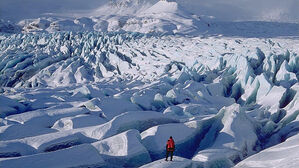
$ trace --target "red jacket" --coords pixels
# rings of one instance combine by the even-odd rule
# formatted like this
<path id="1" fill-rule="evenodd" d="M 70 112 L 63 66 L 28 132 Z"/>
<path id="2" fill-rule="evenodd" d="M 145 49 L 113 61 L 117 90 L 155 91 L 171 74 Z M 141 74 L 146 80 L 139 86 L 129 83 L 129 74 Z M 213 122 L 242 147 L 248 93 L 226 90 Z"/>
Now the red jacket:
<path id="1" fill-rule="evenodd" d="M 166 147 L 167 151 L 174 151 L 175 147 L 175 143 L 174 143 L 173 139 L 169 139 L 167 142 Z"/>

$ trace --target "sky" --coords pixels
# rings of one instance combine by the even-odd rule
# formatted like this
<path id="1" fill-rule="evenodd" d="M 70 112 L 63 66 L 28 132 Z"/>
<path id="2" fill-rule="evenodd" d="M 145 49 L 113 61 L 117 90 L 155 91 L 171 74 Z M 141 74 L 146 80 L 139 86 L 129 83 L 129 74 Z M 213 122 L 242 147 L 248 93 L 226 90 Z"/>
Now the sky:
<path id="1" fill-rule="evenodd" d="M 299 0 L 177 0 L 179 4 L 193 13 L 200 15 L 214 16 L 217 20 L 234 21 L 242 21 L 253 20 L 291 22 L 299 22 Z M 91 11 L 110 1 L 108 0 L 0 0 L 0 19 L 11 20 L 16 22 L 22 19 L 31 18 L 37 18 L 41 16 L 41 14 L 47 13 L 51 13 L 55 14 L 60 13 L 75 13 L 79 11 Z"/>
<path id="2" fill-rule="evenodd" d="M 272 21 L 295 22 L 299 22 L 299 0 L 177 0 L 183 5 L 189 6 L 187 7 L 191 9 L 193 5 L 194 8 L 198 7 L 198 9 L 192 9 L 195 11 L 200 11 L 203 15 L 207 15 L 214 16 L 220 20 L 230 20 L 234 21 L 239 20 L 261 20 Z M 198 4 L 196 5 L 189 2 L 194 1 Z"/>

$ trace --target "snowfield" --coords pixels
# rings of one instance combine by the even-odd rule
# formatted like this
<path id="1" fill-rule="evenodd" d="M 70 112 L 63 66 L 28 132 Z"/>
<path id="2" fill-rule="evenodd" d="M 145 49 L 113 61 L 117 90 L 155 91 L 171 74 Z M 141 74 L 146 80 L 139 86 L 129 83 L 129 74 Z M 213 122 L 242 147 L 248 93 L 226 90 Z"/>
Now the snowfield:
<path id="1" fill-rule="evenodd" d="M 21 34 L 0 34 L 0 41 L 0 94 L 0 159 L 0 167 L 81 167 L 233 167 L 297 167 L 299 163 L 297 158 L 298 152 L 295 144 L 299 129 L 299 83 L 299 40 L 295 38 L 248 38 L 208 37 L 160 36 L 151 34 L 131 33 L 67 32 L 57 32 L 53 33 Z M 169 136 L 173 136 L 176 146 L 174 162 L 164 162 L 165 144 Z M 291 149 L 292 154 L 286 154 Z"/>

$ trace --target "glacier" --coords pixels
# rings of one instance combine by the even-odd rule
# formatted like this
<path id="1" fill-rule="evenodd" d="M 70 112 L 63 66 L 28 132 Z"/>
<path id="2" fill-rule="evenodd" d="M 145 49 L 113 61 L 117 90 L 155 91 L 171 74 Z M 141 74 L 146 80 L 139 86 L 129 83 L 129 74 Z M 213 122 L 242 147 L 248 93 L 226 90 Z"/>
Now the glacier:
<path id="1" fill-rule="evenodd" d="M 213 16 L 203 15 L 199 9 L 208 8 L 193 0 L 110 0 L 82 2 L 78 0 L 58 2 L 53 9 L 53 1 L 39 2 L 28 0 L 18 12 L 14 9 L 21 6 L 15 2 L 1 1 L 0 32 L 0 167 L 15 168 L 31 167 L 92 168 L 150 167 L 213 168 L 232 168 L 278 167 L 295 168 L 299 166 L 297 145 L 299 129 L 299 23 L 275 22 L 271 20 L 217 20 Z M 165 161 L 165 146 L 169 135 L 173 137 L 176 144 L 173 161 Z M 29 4 L 38 5 L 29 12 L 23 12 Z M 16 18 L 12 22 L 5 18 Z M 56 5 L 65 5 L 63 9 Z"/>
<path id="2" fill-rule="evenodd" d="M 0 100 L 1 104 L 0 117 L 0 165 L 4 167 L 22 167 L 38 160 L 39 166 L 56 167 L 158 167 L 176 166 L 181 167 L 254 167 L 258 165 L 271 166 L 270 163 L 281 156 L 278 152 L 287 148 L 293 149 L 292 143 L 298 134 L 299 62 L 299 41 L 295 38 L 272 38 L 212 37 L 193 37 L 120 32 L 58 32 L 48 33 L 43 32 L 35 34 L 13 34 L 1 33 L 0 38 L 0 86 Z M 177 146 L 173 163 L 163 161 L 165 153 L 164 144 L 169 136 L 173 136 Z M 269 160 L 265 163 L 256 159 L 260 157 Z M 294 160 L 292 167 L 299 164 Z M 76 162 L 71 161 L 79 156 Z M 285 159 L 293 159 L 285 155 Z M 50 156 L 54 162 L 48 159 Z M 63 163 L 61 157 L 65 158 Z"/>

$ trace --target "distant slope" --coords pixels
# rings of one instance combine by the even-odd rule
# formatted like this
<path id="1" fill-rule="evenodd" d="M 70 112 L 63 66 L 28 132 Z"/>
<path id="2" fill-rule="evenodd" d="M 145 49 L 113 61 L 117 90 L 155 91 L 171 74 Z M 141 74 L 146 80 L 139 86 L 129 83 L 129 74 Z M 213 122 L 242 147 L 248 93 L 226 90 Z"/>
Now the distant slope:
<path id="1" fill-rule="evenodd" d="M 45 6 L 41 5 L 41 11 L 45 8 L 46 13 L 40 14 L 37 19 L 30 15 L 26 15 L 31 19 L 24 19 L 15 24 L 11 23 L 7 26 L 3 26 L 4 20 L 0 25 L 0 32 L 13 33 L 24 32 L 22 33 L 43 32 L 72 31 L 79 32 L 89 31 L 110 32 L 120 32 L 118 31 L 149 33 L 186 35 L 197 36 L 227 36 L 250 37 L 264 38 L 265 37 L 299 37 L 299 24 L 295 23 L 286 23 L 255 21 L 242 21 L 238 22 L 228 21 L 221 21 L 213 19 L 213 17 L 200 15 L 200 11 L 196 11 L 185 2 L 179 1 L 164 1 L 152 0 L 148 1 L 142 0 L 107 0 L 100 3 L 91 2 L 96 5 L 88 10 L 76 8 L 80 3 L 74 2 L 74 9 L 71 7 L 64 9 L 56 8 L 51 12 Z M 62 5 L 68 6 L 71 2 L 64 1 Z"/>
<path id="2" fill-rule="evenodd" d="M 136 13 L 139 11 L 143 11 L 160 0 L 85 0 L 84 2 L 80 0 L 45 0 L 41 1 L 29 0 L 13 0 L 15 1 L 7 0 L 0 0 L 0 18 L 17 22 L 24 19 L 36 18 L 44 16 L 47 14 L 74 17 L 80 17 L 84 16 L 88 13 L 98 14 L 97 16 L 109 13 L 116 15 L 123 14 L 131 14 Z M 259 0 L 245 1 L 239 1 L 235 0 L 231 1 L 207 0 L 167 0 L 176 2 L 191 13 L 198 15 L 207 15 L 216 17 L 216 19 L 224 21 L 264 21 L 287 22 L 294 22 L 298 23 L 299 17 L 299 12 L 297 8 L 299 5 L 299 1 L 293 0 L 286 0 L 282 2 L 277 0 L 265 0 L 261 2 Z M 106 13 L 102 13 L 100 9 L 104 8 L 107 8 Z"/>

